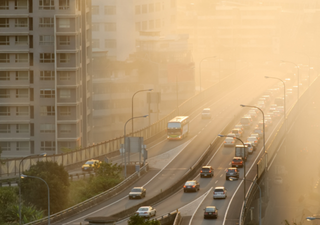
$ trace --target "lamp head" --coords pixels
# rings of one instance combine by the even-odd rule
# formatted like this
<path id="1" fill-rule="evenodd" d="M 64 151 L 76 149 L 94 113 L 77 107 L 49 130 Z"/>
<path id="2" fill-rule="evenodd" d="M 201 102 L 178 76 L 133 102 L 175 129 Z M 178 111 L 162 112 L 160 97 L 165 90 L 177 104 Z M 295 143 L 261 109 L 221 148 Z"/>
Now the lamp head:
<path id="1" fill-rule="evenodd" d="M 142 117 L 148 117 L 150 115 L 145 115 Z"/>
<path id="2" fill-rule="evenodd" d="M 148 89 L 148 91 L 153 91 L 153 89 Z"/>
<path id="3" fill-rule="evenodd" d="M 225 135 L 219 134 L 218 133 L 218 137 L 225 137 Z"/>
<path id="4" fill-rule="evenodd" d="M 246 107 L 246 105 L 240 104 L 241 107 Z"/>
<path id="5" fill-rule="evenodd" d="M 269 76 L 265 76 L 265 78 L 271 78 Z"/>
<path id="6" fill-rule="evenodd" d="M 310 221 L 315 220 L 315 217 L 306 217 L 307 221 Z"/>
<path id="7" fill-rule="evenodd" d="M 45 156 L 43 157 L 47 156 L 47 153 L 42 153 L 38 155 L 41 156 Z"/>
<path id="8" fill-rule="evenodd" d="M 21 177 L 22 178 L 26 178 L 27 176 L 28 175 L 21 174 L 20 178 Z"/>

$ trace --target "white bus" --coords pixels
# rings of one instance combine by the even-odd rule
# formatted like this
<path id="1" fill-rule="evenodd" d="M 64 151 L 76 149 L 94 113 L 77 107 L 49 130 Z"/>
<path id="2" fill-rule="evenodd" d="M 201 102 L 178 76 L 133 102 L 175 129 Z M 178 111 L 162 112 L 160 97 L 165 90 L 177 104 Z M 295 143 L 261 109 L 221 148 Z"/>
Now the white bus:
<path id="1" fill-rule="evenodd" d="M 177 116 L 168 122 L 167 127 L 167 139 L 170 140 L 180 140 L 187 136 L 189 132 L 189 117 L 187 116 Z"/>

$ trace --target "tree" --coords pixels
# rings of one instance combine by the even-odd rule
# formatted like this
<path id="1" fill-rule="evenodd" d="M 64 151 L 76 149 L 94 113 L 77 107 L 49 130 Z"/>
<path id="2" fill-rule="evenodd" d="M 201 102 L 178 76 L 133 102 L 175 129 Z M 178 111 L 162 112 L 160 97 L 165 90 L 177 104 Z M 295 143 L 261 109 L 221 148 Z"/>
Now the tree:
<path id="1" fill-rule="evenodd" d="M 136 214 L 132 216 L 131 216 L 129 220 L 128 221 L 128 225 L 159 225 L 161 224 L 160 221 L 156 220 L 147 220 L 143 217 L 139 216 L 140 215 Z"/>
<path id="2" fill-rule="evenodd" d="M 46 181 L 49 187 L 50 191 L 50 211 L 52 214 L 58 212 L 66 208 L 69 199 L 65 196 L 68 196 L 69 178 L 68 172 L 66 171 L 62 165 L 59 165 L 55 162 L 44 161 L 46 162 L 38 162 L 34 165 L 32 165 L 28 171 L 24 171 L 23 174 L 31 176 L 39 177 Z M 28 177 L 21 180 L 21 184 L 22 196 L 25 201 L 47 212 L 48 202 L 48 192 L 47 187 L 44 182 L 38 179 Z"/>

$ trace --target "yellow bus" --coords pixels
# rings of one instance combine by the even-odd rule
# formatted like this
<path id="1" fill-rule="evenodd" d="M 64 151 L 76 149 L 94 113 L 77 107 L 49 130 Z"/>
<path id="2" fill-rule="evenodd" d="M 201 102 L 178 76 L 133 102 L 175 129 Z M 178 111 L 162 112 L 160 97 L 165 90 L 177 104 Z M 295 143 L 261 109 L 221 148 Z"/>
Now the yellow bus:
<path id="1" fill-rule="evenodd" d="M 180 140 L 187 136 L 189 132 L 189 117 L 187 116 L 176 116 L 176 117 L 170 120 L 167 125 L 167 139 L 170 140 Z"/>

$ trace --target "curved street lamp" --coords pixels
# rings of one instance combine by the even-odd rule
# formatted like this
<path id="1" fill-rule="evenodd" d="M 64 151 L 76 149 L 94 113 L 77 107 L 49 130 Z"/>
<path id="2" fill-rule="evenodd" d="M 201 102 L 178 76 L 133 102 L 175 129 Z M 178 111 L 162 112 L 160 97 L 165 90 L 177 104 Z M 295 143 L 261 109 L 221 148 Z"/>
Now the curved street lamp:
<path id="1" fill-rule="evenodd" d="M 48 154 L 44 153 L 40 153 L 42 154 L 34 155 L 29 155 L 22 158 L 19 164 L 19 224 L 22 225 L 21 207 L 21 171 L 20 167 L 21 169 L 21 165 L 23 161 L 23 160 L 33 156 L 45 156 Z"/>
<path id="2" fill-rule="evenodd" d="M 245 149 L 245 145 L 243 141 L 239 138 L 232 136 L 220 134 L 218 134 L 218 137 L 231 137 L 238 140 L 242 143 L 242 144 Z M 244 167 L 244 181 L 246 180 L 246 164 L 245 160 L 243 160 L 244 164 L 243 169 Z M 246 182 L 244 182 L 244 200 L 245 202 L 246 196 Z"/>
<path id="3" fill-rule="evenodd" d="M 141 116 L 133 117 L 126 121 L 125 125 L 124 126 L 124 157 L 125 169 L 124 173 L 125 173 L 124 175 L 126 179 L 127 174 L 126 155 L 126 126 L 129 121 L 137 118 L 141 118 L 148 117 L 148 115 L 145 115 Z M 128 162 L 130 163 L 130 151 L 129 154 L 129 158 Z"/>
<path id="4" fill-rule="evenodd" d="M 142 92 L 151 91 L 154 89 L 142 89 L 144 90 L 140 90 L 134 93 L 132 97 L 132 118 L 134 117 L 134 97 L 137 93 Z M 134 123 L 132 119 L 132 137 L 133 136 L 134 128 Z"/>
<path id="5" fill-rule="evenodd" d="M 241 104 L 240 106 L 242 107 L 246 107 L 255 108 L 261 111 L 261 112 L 263 116 L 263 147 L 266 154 L 265 141 L 265 118 L 264 113 L 262 109 L 256 106 L 246 105 Z M 267 168 L 267 164 L 266 162 L 266 166 Z"/>
<path id="6" fill-rule="evenodd" d="M 32 178 L 38 179 L 42 181 L 46 184 L 48 192 L 48 225 L 50 225 L 50 191 L 49 187 L 47 183 L 44 179 L 40 178 L 41 177 L 32 176 L 21 174 L 20 178 L 29 178 L 27 177 Z"/>
<path id="7" fill-rule="evenodd" d="M 259 189 L 259 225 L 263 224 L 261 222 L 261 210 L 262 206 L 261 189 L 260 185 L 258 184 L 256 180 L 255 181 L 247 179 L 246 180 L 245 180 L 244 179 L 240 179 L 240 180 L 249 181 L 253 183 L 254 184 L 256 184 Z M 230 177 L 229 181 L 230 179 L 230 181 L 239 180 L 239 179 L 237 178 L 235 177 Z"/>

